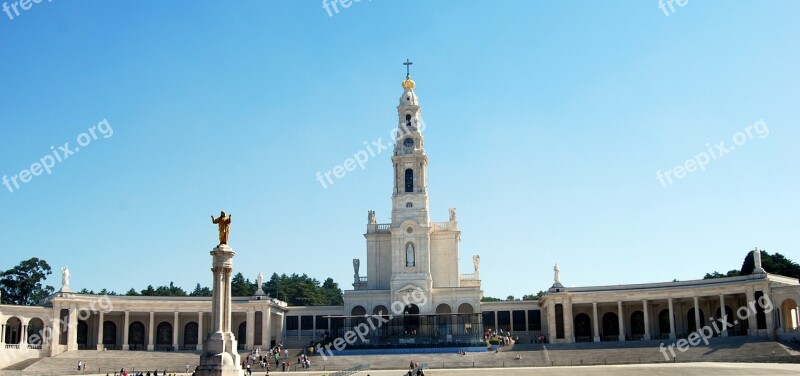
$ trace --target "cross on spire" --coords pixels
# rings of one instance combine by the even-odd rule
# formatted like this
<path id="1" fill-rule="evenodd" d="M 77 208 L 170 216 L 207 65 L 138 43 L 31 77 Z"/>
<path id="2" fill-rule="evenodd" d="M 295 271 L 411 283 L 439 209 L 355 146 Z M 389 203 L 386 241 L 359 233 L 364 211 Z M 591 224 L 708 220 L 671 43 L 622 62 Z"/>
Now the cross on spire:
<path id="1" fill-rule="evenodd" d="M 410 77 L 410 66 L 414 63 L 407 59 L 406 62 L 403 63 L 403 65 L 405 65 L 407 69 L 407 77 Z"/>

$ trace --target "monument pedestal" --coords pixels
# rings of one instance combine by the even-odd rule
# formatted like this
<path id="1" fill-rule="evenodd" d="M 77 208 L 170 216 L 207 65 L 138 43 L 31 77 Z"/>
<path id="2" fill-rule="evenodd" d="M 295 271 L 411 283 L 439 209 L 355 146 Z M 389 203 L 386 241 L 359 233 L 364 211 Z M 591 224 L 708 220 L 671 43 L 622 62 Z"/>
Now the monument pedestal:
<path id="1" fill-rule="evenodd" d="M 233 267 L 233 259 L 235 252 L 227 244 L 220 244 L 211 251 L 212 259 L 212 272 L 214 277 L 212 295 L 212 331 L 203 342 L 197 376 L 243 376 L 244 372 L 241 366 L 241 359 L 238 353 L 237 342 L 235 337 L 231 330 L 231 287 Z"/>
<path id="2" fill-rule="evenodd" d="M 243 371 L 241 367 L 241 359 L 237 350 L 237 342 L 232 333 L 218 333 L 211 333 L 208 338 L 204 341 L 203 349 L 198 370 L 198 375 L 217 376 L 239 376 L 243 375 Z"/>

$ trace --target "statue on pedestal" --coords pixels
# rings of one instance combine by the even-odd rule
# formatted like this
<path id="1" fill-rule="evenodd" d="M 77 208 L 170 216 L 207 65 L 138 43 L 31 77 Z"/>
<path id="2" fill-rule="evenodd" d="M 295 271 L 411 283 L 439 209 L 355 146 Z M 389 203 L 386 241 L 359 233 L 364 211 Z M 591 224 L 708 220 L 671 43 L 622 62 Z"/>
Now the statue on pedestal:
<path id="1" fill-rule="evenodd" d="M 450 208 L 449 211 L 449 220 L 452 221 L 456 221 L 456 208 Z"/>
<path id="2" fill-rule="evenodd" d="M 69 289 L 70 281 L 70 272 L 68 268 L 69 267 L 63 267 L 62 270 L 62 290 L 66 290 L 65 291 Z"/>
<path id="3" fill-rule="evenodd" d="M 360 263 L 360 259 L 353 259 L 354 274 L 355 276 L 359 276 Z"/>
<path id="4" fill-rule="evenodd" d="M 556 285 L 560 285 L 560 268 L 558 264 L 559 263 L 556 263 L 553 270 L 554 270 L 554 281 Z"/>
<path id="5" fill-rule="evenodd" d="M 476 275 L 478 274 L 479 270 L 480 260 L 480 256 L 478 255 L 474 255 L 473 257 L 473 261 L 474 271 Z"/>
<path id="6" fill-rule="evenodd" d="M 368 224 L 376 224 L 375 211 L 371 210 L 369 211 L 368 212 Z"/>
<path id="7" fill-rule="evenodd" d="M 212 223 L 218 224 L 219 228 L 219 237 L 220 245 L 227 245 L 228 241 L 230 227 L 232 215 L 228 215 L 222 210 L 219 218 L 215 218 L 212 214 Z"/>

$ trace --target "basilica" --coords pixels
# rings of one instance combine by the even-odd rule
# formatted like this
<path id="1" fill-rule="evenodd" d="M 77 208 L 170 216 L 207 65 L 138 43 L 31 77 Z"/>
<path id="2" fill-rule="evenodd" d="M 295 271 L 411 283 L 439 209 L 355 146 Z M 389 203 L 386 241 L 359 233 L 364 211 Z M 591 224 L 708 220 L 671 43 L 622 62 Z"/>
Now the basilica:
<path id="1" fill-rule="evenodd" d="M 354 259 L 352 289 L 344 292 L 344 306 L 291 306 L 260 291 L 250 297 L 233 297 L 230 305 L 232 330 L 240 351 L 268 348 L 278 343 L 297 348 L 322 339 L 346 337 L 349 331 L 365 326 L 344 351 L 405 349 L 423 347 L 431 351 L 485 350 L 486 333 L 502 331 L 525 343 L 541 338 L 553 343 L 650 340 L 669 341 L 684 338 L 714 322 L 714 336 L 748 336 L 778 339 L 800 338 L 798 302 L 800 298 L 800 280 L 767 273 L 761 266 L 759 249 L 752 251 L 756 267 L 751 275 L 703 280 L 623 285 L 564 287 L 556 264 L 553 284 L 538 301 L 481 302 L 480 256 L 472 255 L 473 269 L 463 273 L 459 268 L 461 234 L 455 209 L 450 209 L 445 221 L 432 221 L 427 190 L 428 164 L 421 115 L 421 107 L 414 80 L 407 73 L 397 108 L 397 137 L 391 159 L 393 171 L 391 223 L 377 223 L 375 212 L 368 212 L 365 232 L 366 256 L 362 271 L 361 259 Z M 69 285 L 69 272 L 64 269 L 61 289 L 35 306 L 0 305 L 0 368 L 30 358 L 54 356 L 70 351 L 176 351 L 201 352 L 213 325 L 211 297 L 104 296 L 73 293 Z M 532 292 L 542 287 L 530 286 Z"/>

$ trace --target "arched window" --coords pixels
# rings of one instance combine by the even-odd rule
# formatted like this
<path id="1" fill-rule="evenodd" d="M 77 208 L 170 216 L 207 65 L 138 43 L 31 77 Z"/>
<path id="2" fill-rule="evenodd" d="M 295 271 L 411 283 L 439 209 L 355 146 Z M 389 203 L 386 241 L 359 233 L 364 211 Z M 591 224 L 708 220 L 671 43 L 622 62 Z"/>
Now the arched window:
<path id="1" fill-rule="evenodd" d="M 415 252 L 413 243 L 408 242 L 410 243 L 407 243 L 406 252 L 406 265 L 407 267 L 411 267 L 415 266 Z"/>
<path id="2" fill-rule="evenodd" d="M 413 203 L 411 202 L 407 202 L 406 204 L 406 208 L 413 208 Z"/>
<path id="3" fill-rule="evenodd" d="M 414 181 L 413 183 L 414 178 L 414 174 L 412 169 L 406 169 L 405 172 L 405 192 L 414 192 Z"/>
<path id="4" fill-rule="evenodd" d="M 407 114 L 406 117 L 406 127 L 411 128 L 412 126 L 412 118 L 411 114 Z"/>

